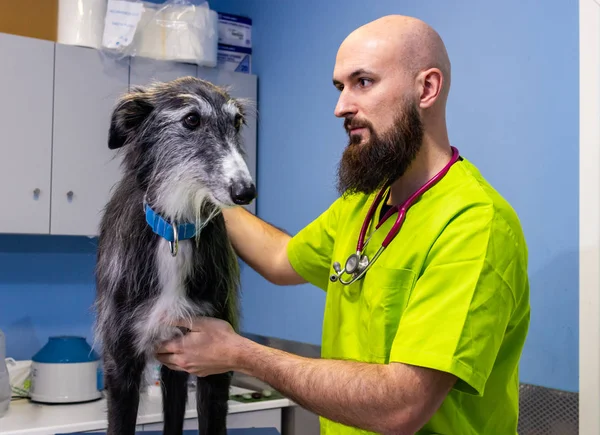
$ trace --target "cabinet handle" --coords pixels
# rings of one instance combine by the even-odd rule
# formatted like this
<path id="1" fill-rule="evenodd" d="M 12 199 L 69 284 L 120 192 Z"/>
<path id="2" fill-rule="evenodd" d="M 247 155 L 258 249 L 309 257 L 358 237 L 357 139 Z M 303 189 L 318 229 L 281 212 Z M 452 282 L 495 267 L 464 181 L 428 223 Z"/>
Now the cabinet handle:
<path id="1" fill-rule="evenodd" d="M 39 196 L 41 191 L 40 190 L 39 188 L 35 188 L 33 192 L 35 200 L 36 198 L 37 200 Z"/>
<path id="2" fill-rule="evenodd" d="M 69 191 L 68 193 L 67 191 L 67 196 L 70 202 L 71 199 L 72 200 L 74 194 L 73 191 Z"/>

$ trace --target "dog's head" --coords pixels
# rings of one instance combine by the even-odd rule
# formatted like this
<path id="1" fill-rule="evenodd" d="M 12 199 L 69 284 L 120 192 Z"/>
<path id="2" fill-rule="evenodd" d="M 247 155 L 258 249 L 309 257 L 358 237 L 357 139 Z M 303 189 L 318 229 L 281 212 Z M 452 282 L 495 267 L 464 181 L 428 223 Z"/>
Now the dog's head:
<path id="1" fill-rule="evenodd" d="M 243 156 L 241 133 L 250 106 L 244 100 L 233 98 L 222 88 L 192 76 L 164 83 L 154 83 L 146 87 L 135 87 L 118 101 L 112 113 L 108 145 L 111 150 L 123 148 L 125 170 L 136 174 L 137 181 L 151 199 L 173 215 L 185 214 L 188 207 L 198 208 L 207 200 L 221 208 L 250 203 L 256 196 L 255 186 Z"/>

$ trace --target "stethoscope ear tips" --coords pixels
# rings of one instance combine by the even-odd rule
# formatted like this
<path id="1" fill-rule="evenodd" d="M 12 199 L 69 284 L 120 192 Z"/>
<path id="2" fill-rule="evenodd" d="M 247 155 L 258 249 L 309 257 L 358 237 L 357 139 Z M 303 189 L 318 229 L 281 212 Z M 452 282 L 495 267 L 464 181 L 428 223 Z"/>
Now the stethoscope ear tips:
<path id="1" fill-rule="evenodd" d="M 333 267 L 337 275 L 335 274 L 330 275 L 330 281 L 333 282 L 337 282 L 341 273 L 341 266 L 339 262 L 335 262 L 333 265 Z"/>

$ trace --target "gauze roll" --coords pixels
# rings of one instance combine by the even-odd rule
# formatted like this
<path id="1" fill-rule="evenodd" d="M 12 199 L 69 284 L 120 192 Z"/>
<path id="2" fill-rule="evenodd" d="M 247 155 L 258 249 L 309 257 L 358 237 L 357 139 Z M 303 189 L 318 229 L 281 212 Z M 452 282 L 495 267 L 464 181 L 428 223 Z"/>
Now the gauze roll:
<path id="1" fill-rule="evenodd" d="M 89 47 L 100 49 L 101 47 L 106 11 L 106 0 L 59 0 L 58 7 L 57 42 L 64 44 Z"/>

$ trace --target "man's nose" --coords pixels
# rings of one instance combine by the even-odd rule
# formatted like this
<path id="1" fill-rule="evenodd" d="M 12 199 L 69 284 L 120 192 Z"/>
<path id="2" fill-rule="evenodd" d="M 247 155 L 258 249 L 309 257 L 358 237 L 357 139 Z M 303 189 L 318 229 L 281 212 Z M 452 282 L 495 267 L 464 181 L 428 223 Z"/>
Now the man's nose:
<path id="1" fill-rule="evenodd" d="M 357 110 L 354 102 L 350 95 L 342 91 L 339 97 L 337 104 L 335 108 L 334 113 L 336 117 L 346 117 L 349 115 L 355 115 Z"/>

